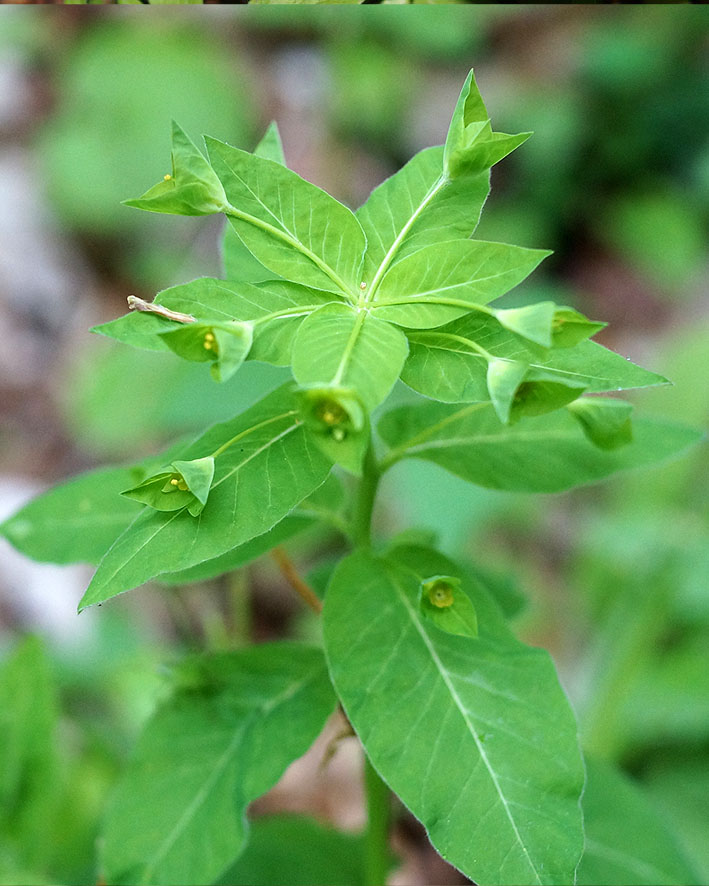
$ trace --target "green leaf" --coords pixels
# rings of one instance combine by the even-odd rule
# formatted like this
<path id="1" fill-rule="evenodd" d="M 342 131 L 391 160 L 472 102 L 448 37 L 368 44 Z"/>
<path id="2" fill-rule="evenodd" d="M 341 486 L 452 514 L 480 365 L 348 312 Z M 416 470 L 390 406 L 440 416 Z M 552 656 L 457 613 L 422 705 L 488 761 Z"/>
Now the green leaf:
<path id="1" fill-rule="evenodd" d="M 0 525 L 0 533 L 20 551 L 35 560 L 64 564 L 78 562 L 97 563 L 120 533 L 128 527 L 140 511 L 136 504 L 119 495 L 126 487 L 137 484 L 147 475 L 165 463 L 176 450 L 174 448 L 158 457 L 153 456 L 129 467 L 110 467 L 87 472 L 54 487 L 31 501 Z"/>
<path id="2" fill-rule="evenodd" d="M 232 886 L 237 883 L 253 886 L 272 886 L 278 882 L 292 886 L 366 886 L 363 865 L 364 843 L 362 835 L 340 832 L 307 817 L 278 815 L 255 819 L 251 822 L 249 842 L 242 856 L 217 882 L 218 886 Z"/>
<path id="3" fill-rule="evenodd" d="M 651 806 L 640 787 L 609 765 L 587 760 L 587 782 L 583 799 L 583 806 L 586 829 L 586 848 L 579 867 L 577 883 L 581 886 L 594 886 L 601 883 L 610 886 L 625 886 L 631 882 L 635 886 L 680 886 L 700 883 L 695 871 L 681 851 L 659 815 Z"/>
<path id="4" fill-rule="evenodd" d="M 294 643 L 274 643 L 195 659 L 182 666 L 184 685 L 152 716 L 138 742 L 135 755 L 121 779 L 109 805 L 105 821 L 102 854 L 105 879 L 115 884 L 212 883 L 239 854 L 247 839 L 246 807 L 275 783 L 288 765 L 308 749 L 336 704 L 321 651 Z"/>
<path id="5" fill-rule="evenodd" d="M 384 415 L 378 426 L 379 433 L 392 449 L 383 462 L 387 466 L 404 457 L 428 459 L 468 481 L 486 487 L 524 492 L 554 492 L 597 481 L 619 470 L 650 464 L 678 454 L 701 438 L 701 434 L 693 429 L 659 420 L 639 419 L 634 426 L 634 440 L 617 450 L 601 450 L 587 438 L 579 424 L 566 410 L 535 417 L 529 417 L 512 426 L 502 425 L 490 403 L 476 403 L 460 407 L 434 403 L 421 403 L 395 409 Z"/>
<path id="6" fill-rule="evenodd" d="M 229 220 L 247 247 L 260 262 L 277 274 L 354 299 L 361 280 L 362 259 L 366 244 L 364 232 L 352 212 L 323 191 L 277 163 L 245 152 L 213 139 L 206 139 L 210 160 L 225 189 L 230 205 L 227 210 Z"/>
<path id="7" fill-rule="evenodd" d="M 213 214 L 223 212 L 227 201 L 225 193 L 221 183 L 209 164 L 183 130 L 173 120 L 172 129 L 172 174 L 167 174 L 164 179 L 150 189 L 139 198 L 124 201 L 124 205 L 151 211 L 193 216 Z"/>
<path id="8" fill-rule="evenodd" d="M 211 456 L 215 458 L 215 475 L 207 504 L 199 516 L 192 516 L 187 510 L 163 512 L 146 507 L 107 552 L 80 604 L 80 608 L 99 603 L 165 572 L 176 572 L 215 558 L 269 530 L 325 480 L 332 463 L 317 449 L 297 413 L 297 403 L 289 385 L 273 392 L 235 419 L 216 425 L 178 454 L 183 461 Z"/>
<path id="9" fill-rule="evenodd" d="M 494 359 L 489 361 L 487 369 L 487 385 L 491 402 L 500 421 L 505 425 L 509 422 L 512 403 L 518 388 L 529 369 L 525 363 L 503 359 Z"/>
<path id="10" fill-rule="evenodd" d="M 617 399 L 581 398 L 569 404 L 568 408 L 572 415 L 577 418 L 588 437 L 595 445 L 603 449 L 613 449 L 628 444 L 632 439 L 632 426 L 630 417 L 633 410 L 633 404 Z"/>
<path id="11" fill-rule="evenodd" d="M 446 634 L 420 615 L 419 598 L 421 579 L 432 574 L 460 574 L 460 570 L 440 555 L 421 548 L 397 548 L 386 561 L 360 551 L 341 562 L 328 588 L 323 613 L 326 654 L 336 691 L 376 770 L 426 828 L 430 840 L 443 857 L 478 883 L 570 883 L 584 844 L 579 800 L 584 778 L 575 721 L 547 652 L 522 645 L 507 628 L 497 606 L 475 582 L 469 584 L 481 631 L 477 639 Z"/>
<path id="12" fill-rule="evenodd" d="M 253 344 L 248 352 L 249 358 L 282 365 L 289 365 L 292 340 L 300 324 L 309 313 L 332 301 L 332 294 L 287 281 L 273 280 L 255 284 L 204 277 L 161 291 L 155 298 L 151 310 L 138 310 L 96 327 L 92 331 L 140 348 L 166 351 L 179 348 L 193 359 L 213 360 L 213 355 L 204 349 L 202 341 L 197 341 L 194 352 L 189 348 L 192 324 L 184 324 L 167 318 L 158 312 L 164 308 L 194 317 L 201 331 L 216 324 L 227 332 L 235 320 L 251 323 Z M 187 348 L 180 347 L 184 343 L 163 336 L 167 333 L 188 337 Z M 240 351 L 238 339 L 234 346 Z"/>
<path id="13" fill-rule="evenodd" d="M 40 639 L 29 636 L 20 641 L 0 667 L 0 826 L 4 855 L 12 848 L 17 852 L 18 863 L 40 869 L 53 859 L 55 849 L 51 838 L 60 787 L 60 773 L 55 746 L 55 732 L 58 714 L 56 692 L 47 654 Z"/>
<path id="14" fill-rule="evenodd" d="M 546 251 L 473 240 L 456 240 L 426 246 L 398 262 L 387 272 L 373 297 L 372 308 L 377 317 L 411 328 L 426 328 L 447 323 L 502 295 L 525 279 L 550 252 Z"/>
<path id="15" fill-rule="evenodd" d="M 172 573 L 161 574 L 159 581 L 163 584 L 174 585 L 207 580 L 231 571 L 259 557 L 296 534 L 312 526 L 318 521 L 330 522 L 342 531 L 343 527 L 339 511 L 344 500 L 344 491 L 340 482 L 336 476 L 331 474 L 326 481 L 269 531 L 213 559 L 205 561 L 187 569 Z"/>
<path id="16" fill-rule="evenodd" d="M 489 356 L 526 363 L 532 371 L 542 371 L 547 379 L 583 387 L 590 392 L 601 392 L 668 383 L 664 377 L 640 367 L 594 342 L 582 341 L 573 347 L 547 350 L 543 351 L 501 326 L 497 317 L 474 313 L 436 329 L 408 332 L 409 355 L 402 371 L 402 379 L 410 386 L 424 395 L 447 402 L 468 402 L 488 400 L 487 369 Z"/>
<path id="17" fill-rule="evenodd" d="M 431 147 L 420 151 L 401 169 L 376 188 L 356 214 L 365 232 L 367 240 L 363 280 L 370 285 L 379 272 L 379 278 L 392 263 L 431 243 L 469 238 L 477 226 L 483 206 L 490 190 L 490 172 L 467 176 L 451 181 L 442 174 L 443 147 Z"/>
<path id="18" fill-rule="evenodd" d="M 292 356 L 294 376 L 300 385 L 353 389 L 361 399 L 369 412 L 385 399 L 398 378 L 408 351 L 407 338 L 400 329 L 378 319 L 367 312 L 342 304 L 329 304 L 310 314 L 301 325 L 295 338 Z"/>
<path id="19" fill-rule="evenodd" d="M 489 168 L 509 154 L 528 139 L 532 133 L 524 133 L 513 135 L 492 132 L 488 115 L 471 69 L 462 89 L 451 120 L 444 151 L 444 168 L 448 176 L 453 179 L 467 172 L 479 172 Z"/>
<path id="20" fill-rule="evenodd" d="M 477 616 L 471 599 L 463 589 L 461 580 L 457 577 L 437 575 L 422 580 L 419 599 L 420 614 L 445 632 L 455 635 L 474 638 L 478 636 Z"/>

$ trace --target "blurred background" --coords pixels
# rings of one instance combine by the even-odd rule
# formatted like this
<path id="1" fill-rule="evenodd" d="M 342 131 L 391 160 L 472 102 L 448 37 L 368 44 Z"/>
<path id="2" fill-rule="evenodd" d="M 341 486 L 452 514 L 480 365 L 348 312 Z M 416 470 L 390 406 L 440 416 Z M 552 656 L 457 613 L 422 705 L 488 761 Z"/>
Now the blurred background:
<path id="1" fill-rule="evenodd" d="M 460 85 L 473 65 L 496 131 L 536 131 L 531 141 L 493 170 L 493 189 L 476 236 L 555 250 L 534 277 L 503 299 L 510 305 L 551 298 L 611 324 L 596 340 L 674 381 L 674 386 L 633 395 L 638 409 L 705 428 L 709 414 L 709 327 L 707 229 L 709 214 L 709 18 L 703 7 L 550 5 L 316 9 L 212 7 L 209 11 L 6 7 L 0 11 L 0 520 L 52 483 L 99 464 L 136 459 L 174 438 L 234 414 L 281 381 L 282 370 L 249 363 L 225 386 L 214 385 L 204 367 L 118 345 L 88 333 L 88 327 L 124 313 L 129 293 L 151 300 L 158 289 L 202 275 L 220 275 L 221 221 L 152 215 L 120 206 L 120 201 L 142 193 L 169 168 L 169 122 L 174 117 L 195 139 L 204 132 L 251 150 L 270 120 L 278 120 L 288 165 L 353 208 L 420 148 L 442 142 Z M 618 764 L 650 800 L 707 883 L 709 850 L 705 832 L 709 791 L 709 475 L 705 445 L 674 462 L 563 495 L 529 497 L 476 489 L 424 462 L 401 463 L 386 477 L 376 518 L 384 536 L 415 524 L 433 531 L 448 554 L 469 558 L 506 603 L 524 640 L 550 649 L 578 716 L 588 754 Z M 0 779 L 0 883 L 96 883 L 95 843 L 102 806 L 143 722 L 166 689 L 166 666 L 189 649 L 220 648 L 286 635 L 315 636 L 317 629 L 270 559 L 210 583 L 171 588 L 153 585 L 76 617 L 76 608 L 91 569 L 31 563 L 0 540 L 0 727 L 12 765 Z M 326 735 L 255 811 L 298 810 L 349 831 L 363 824 L 357 745 L 346 739 L 323 768 Z M 392 883 L 467 883 L 436 857 L 414 822 L 403 815 L 395 837 L 403 865 Z M 289 544 L 291 555 L 316 586 L 340 542 L 312 531 Z"/>

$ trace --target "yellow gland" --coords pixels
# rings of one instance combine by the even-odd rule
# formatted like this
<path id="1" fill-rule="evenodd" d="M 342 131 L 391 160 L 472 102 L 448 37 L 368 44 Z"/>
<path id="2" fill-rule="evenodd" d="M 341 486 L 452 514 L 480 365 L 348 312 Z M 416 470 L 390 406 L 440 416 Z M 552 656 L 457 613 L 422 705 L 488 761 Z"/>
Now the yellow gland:
<path id="1" fill-rule="evenodd" d="M 172 176 L 169 174 L 165 174 L 164 177 L 163 177 L 165 181 L 168 181 L 172 179 Z"/>
<path id="2" fill-rule="evenodd" d="M 203 347 L 208 350 L 213 349 L 215 345 L 215 337 L 212 332 L 207 332 L 204 337 Z"/>
<path id="3" fill-rule="evenodd" d="M 431 603 L 438 608 L 447 608 L 454 604 L 454 596 L 452 588 L 448 585 L 443 583 L 437 583 L 428 590 L 428 596 Z"/>
<path id="4" fill-rule="evenodd" d="M 174 486 L 177 486 L 179 482 L 177 478 L 173 478 L 170 480 L 170 484 Z"/>
<path id="5" fill-rule="evenodd" d="M 365 290 L 367 285 L 366 282 L 361 282 L 360 284 L 360 288 L 361 290 Z"/>

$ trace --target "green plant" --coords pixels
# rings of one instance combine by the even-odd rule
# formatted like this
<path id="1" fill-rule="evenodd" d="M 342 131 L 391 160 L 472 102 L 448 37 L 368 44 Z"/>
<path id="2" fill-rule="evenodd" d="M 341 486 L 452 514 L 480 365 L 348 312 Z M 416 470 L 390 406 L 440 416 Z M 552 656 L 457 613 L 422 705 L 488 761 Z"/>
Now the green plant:
<path id="1" fill-rule="evenodd" d="M 519 642 L 506 620 L 510 608 L 465 565 L 451 561 L 413 531 L 390 539 L 372 538 L 372 515 L 381 474 L 402 459 L 424 458 L 475 484 L 510 491 L 556 492 L 673 455 L 698 439 L 694 431 L 662 421 L 632 418 L 629 402 L 587 395 L 666 382 L 589 339 L 605 325 L 549 301 L 518 308 L 492 308 L 489 304 L 526 278 L 548 252 L 471 239 L 490 188 L 490 169 L 529 137 L 494 132 L 471 73 L 462 89 L 444 146 L 425 149 L 375 191 L 356 214 L 285 167 L 278 131 L 272 126 L 253 154 L 207 138 L 208 160 L 175 125 L 170 173 L 129 206 L 181 215 L 225 214 L 230 222 L 225 239 L 226 280 L 203 278 L 162 291 L 152 303 L 130 297 L 132 312 L 95 330 L 118 341 L 208 364 L 216 382 L 228 380 L 247 359 L 291 368 L 292 378 L 242 413 L 196 438 L 131 466 L 94 471 L 48 492 L 3 524 L 2 531 L 17 547 L 37 559 L 99 563 L 79 608 L 101 603 L 153 579 L 170 585 L 219 575 L 256 558 L 316 521 L 332 526 L 348 550 L 330 574 L 323 600 L 299 578 L 293 582 L 311 608 L 322 613 L 322 645 L 285 641 L 192 656 L 174 668 L 172 694 L 150 719 L 106 812 L 100 870 L 107 883 L 227 882 L 248 842 L 247 805 L 274 785 L 288 764 L 306 750 L 339 704 L 364 747 L 369 823 L 362 841 L 348 841 L 311 826 L 273 823 L 270 838 L 312 841 L 312 864 L 333 845 L 362 848 L 354 881 L 382 885 L 392 862 L 388 844 L 391 789 L 423 824 L 439 854 L 479 883 L 572 883 L 575 876 L 604 877 L 620 830 L 598 815 L 598 797 L 617 776 L 592 765 L 586 856 L 581 799 L 586 775 L 574 717 L 548 653 Z M 638 833 L 660 854 L 671 878 L 692 877 L 651 815 Z M 396 407 L 378 414 L 400 377 L 408 387 Z M 617 820 L 642 803 L 629 789 Z"/>

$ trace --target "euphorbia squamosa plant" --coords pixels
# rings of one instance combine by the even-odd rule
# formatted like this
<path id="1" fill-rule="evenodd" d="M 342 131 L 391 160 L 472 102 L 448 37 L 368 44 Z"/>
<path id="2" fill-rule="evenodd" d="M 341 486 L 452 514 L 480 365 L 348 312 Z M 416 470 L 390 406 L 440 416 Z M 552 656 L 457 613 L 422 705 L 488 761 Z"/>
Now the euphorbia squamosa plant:
<path id="1" fill-rule="evenodd" d="M 441 856 L 480 884 L 571 884 L 585 846 L 581 799 L 585 777 L 575 719 L 548 653 L 517 640 L 495 598 L 462 563 L 452 561 L 411 534 L 388 540 L 370 538 L 371 516 L 381 475 L 404 458 L 428 459 L 470 483 L 515 492 L 554 493 L 675 454 L 695 439 L 695 433 L 666 423 L 631 418 L 631 404 L 594 394 L 665 383 L 664 379 L 589 340 L 604 325 L 549 301 L 518 308 L 494 308 L 494 301 L 526 278 L 549 253 L 472 237 L 490 186 L 490 169 L 529 137 L 494 132 L 471 73 L 463 87 L 443 146 L 424 149 L 377 189 L 355 213 L 286 167 L 275 125 L 252 154 L 207 137 L 205 157 L 176 125 L 173 129 L 172 172 L 129 206 L 184 215 L 226 214 L 226 279 L 202 278 L 164 290 L 150 303 L 131 297 L 131 312 L 96 329 L 121 342 L 208 364 L 216 382 L 226 380 L 248 359 L 290 367 L 292 379 L 234 418 L 205 430 L 197 439 L 133 466 L 104 469 L 74 479 L 32 502 L 2 526 L 14 545 L 37 559 L 99 563 L 79 608 L 84 609 L 154 579 L 172 584 L 215 576 L 248 562 L 319 519 L 338 527 L 349 550 L 331 574 L 322 605 L 322 646 L 285 641 L 192 657 L 176 671 L 174 691 L 150 719 L 106 812 L 101 849 L 101 876 L 109 883 L 214 883 L 248 844 L 247 805 L 274 785 L 290 762 L 305 752 L 339 704 L 363 746 L 370 822 L 364 840 L 364 882 L 382 885 L 391 863 L 386 837 L 391 790 L 422 823 Z M 410 390 L 404 406 L 381 408 L 399 378 Z M 339 478 L 354 474 L 357 492 L 348 501 Z"/>

